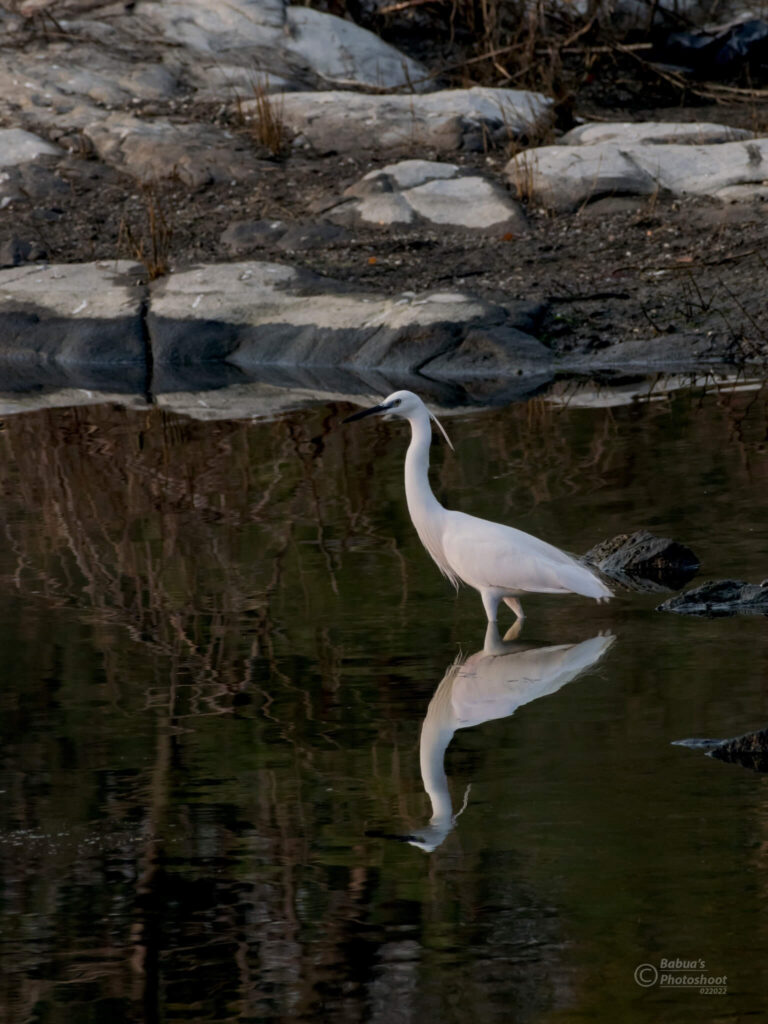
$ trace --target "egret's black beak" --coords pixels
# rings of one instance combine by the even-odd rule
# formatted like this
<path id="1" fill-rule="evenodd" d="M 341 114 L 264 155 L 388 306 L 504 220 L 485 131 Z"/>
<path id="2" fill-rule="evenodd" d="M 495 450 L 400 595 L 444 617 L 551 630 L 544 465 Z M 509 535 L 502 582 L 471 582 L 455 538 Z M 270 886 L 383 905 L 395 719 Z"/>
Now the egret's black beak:
<path id="1" fill-rule="evenodd" d="M 343 423 L 347 423 L 364 418 L 377 413 L 385 412 L 388 408 L 384 403 L 376 406 L 360 411 L 349 416 L 342 421 Z"/>

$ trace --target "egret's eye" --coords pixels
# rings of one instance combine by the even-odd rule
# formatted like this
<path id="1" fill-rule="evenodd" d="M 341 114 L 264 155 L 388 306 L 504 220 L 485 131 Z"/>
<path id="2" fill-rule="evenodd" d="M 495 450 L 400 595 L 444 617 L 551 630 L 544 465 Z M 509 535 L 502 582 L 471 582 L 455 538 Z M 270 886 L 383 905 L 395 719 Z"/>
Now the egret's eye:
<path id="1" fill-rule="evenodd" d="M 391 403 L 391 407 L 395 407 L 401 405 L 401 399 L 396 399 Z"/>

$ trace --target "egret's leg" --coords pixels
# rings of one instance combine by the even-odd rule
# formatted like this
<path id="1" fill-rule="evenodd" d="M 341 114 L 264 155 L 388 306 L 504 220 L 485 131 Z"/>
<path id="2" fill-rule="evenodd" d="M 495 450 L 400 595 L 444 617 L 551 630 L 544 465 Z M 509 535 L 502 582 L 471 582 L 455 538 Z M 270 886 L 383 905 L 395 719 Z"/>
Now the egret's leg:
<path id="1" fill-rule="evenodd" d="M 495 622 L 497 618 L 497 613 L 500 597 L 497 593 L 489 590 L 482 590 L 481 595 L 488 622 Z"/>
<path id="2" fill-rule="evenodd" d="M 503 638 L 504 643 L 508 643 L 516 639 L 519 635 L 523 626 L 523 618 L 517 618 L 510 628 L 507 631 Z"/>
<path id="3" fill-rule="evenodd" d="M 510 597 L 504 597 L 504 602 L 515 614 L 519 620 L 523 620 L 525 617 L 520 601 L 516 598 Z"/>

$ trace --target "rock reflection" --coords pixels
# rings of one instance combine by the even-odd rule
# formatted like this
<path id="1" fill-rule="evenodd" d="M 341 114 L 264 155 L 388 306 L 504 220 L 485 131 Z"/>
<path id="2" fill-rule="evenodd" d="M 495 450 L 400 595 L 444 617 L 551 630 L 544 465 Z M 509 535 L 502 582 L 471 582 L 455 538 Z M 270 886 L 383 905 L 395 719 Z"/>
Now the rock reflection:
<path id="1" fill-rule="evenodd" d="M 452 830 L 467 801 L 468 789 L 462 808 L 454 815 L 443 756 L 456 730 L 512 715 L 519 707 L 555 692 L 593 665 L 603 656 L 615 639 L 613 635 L 597 635 L 578 644 L 532 647 L 516 640 L 522 624 L 517 621 L 502 641 L 495 623 L 488 623 L 483 649 L 463 660 L 452 663 L 431 699 L 422 727 L 420 742 L 420 767 L 425 790 L 431 801 L 433 812 L 427 827 L 407 838 L 409 843 L 427 852 L 435 850 Z"/>

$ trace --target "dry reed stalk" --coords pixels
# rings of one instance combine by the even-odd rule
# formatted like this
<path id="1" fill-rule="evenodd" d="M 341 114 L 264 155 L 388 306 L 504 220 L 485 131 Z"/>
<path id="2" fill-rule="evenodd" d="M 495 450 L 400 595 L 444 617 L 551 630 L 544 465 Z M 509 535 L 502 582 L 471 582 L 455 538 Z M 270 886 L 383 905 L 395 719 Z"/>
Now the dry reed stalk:
<path id="1" fill-rule="evenodd" d="M 127 251 L 128 256 L 143 264 L 150 281 L 166 275 L 170 269 L 170 255 L 173 233 L 171 224 L 152 186 L 145 186 L 143 191 L 144 197 L 144 222 L 138 234 L 124 216 L 121 220 L 118 239 L 118 249 Z"/>

